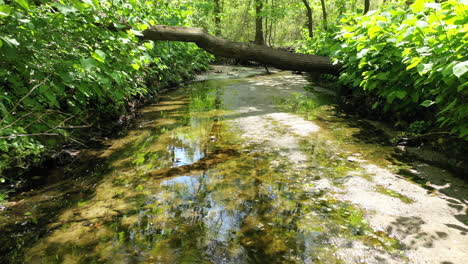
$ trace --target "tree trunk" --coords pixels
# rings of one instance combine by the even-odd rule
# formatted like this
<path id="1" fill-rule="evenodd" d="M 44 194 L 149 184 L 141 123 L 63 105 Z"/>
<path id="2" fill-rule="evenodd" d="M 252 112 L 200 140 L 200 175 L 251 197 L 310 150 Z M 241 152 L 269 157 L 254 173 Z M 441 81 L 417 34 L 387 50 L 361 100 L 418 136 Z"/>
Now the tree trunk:
<path id="1" fill-rule="evenodd" d="M 364 15 L 369 11 L 370 5 L 370 0 L 364 0 L 364 9 L 363 13 Z"/>
<path id="2" fill-rule="evenodd" d="M 215 35 L 217 36 L 221 36 L 221 27 L 220 25 L 221 21 L 220 17 L 221 11 L 220 4 L 220 0 L 214 0 L 214 12 L 215 30 Z"/>
<path id="3" fill-rule="evenodd" d="M 255 8 L 256 12 L 255 21 L 255 39 L 254 43 L 258 45 L 264 45 L 263 25 L 263 21 L 261 11 L 262 13 L 263 7 L 263 0 L 255 0 Z"/>
<path id="4" fill-rule="evenodd" d="M 327 29 L 328 25 L 327 24 L 327 14 L 326 10 L 325 1 L 323 0 L 321 0 L 321 4 L 323 16 L 323 21 L 324 29 Z"/>
<path id="5" fill-rule="evenodd" d="M 272 12 L 270 16 L 271 16 L 270 20 L 269 31 L 269 38 L 266 40 L 271 48 L 273 45 L 273 36 L 274 32 L 273 28 L 274 23 L 276 25 L 276 21 L 273 23 L 274 22 L 273 19 L 277 20 L 273 14 L 273 10 L 276 9 L 275 0 L 271 0 L 271 11 L 269 12 Z M 267 26 L 268 28 L 268 25 Z"/>
<path id="6" fill-rule="evenodd" d="M 209 34 L 201 29 L 197 28 L 170 26 L 160 25 L 156 25 L 144 31 L 141 38 L 147 40 L 160 40 L 173 41 L 194 42 L 201 48 L 215 55 L 247 61 L 255 61 L 259 63 L 272 66 L 280 69 L 310 72 L 317 72 L 335 74 L 339 72 L 340 66 L 332 63 L 331 59 L 327 57 L 294 53 L 289 52 L 260 45 L 237 42 L 233 42 L 219 38 Z"/>
<path id="7" fill-rule="evenodd" d="M 309 37 L 312 38 L 313 38 L 313 27 L 312 12 L 312 8 L 311 8 L 309 3 L 308 0 L 302 0 L 307 10 L 307 16 L 308 22 L 307 26 L 308 26 Z"/>

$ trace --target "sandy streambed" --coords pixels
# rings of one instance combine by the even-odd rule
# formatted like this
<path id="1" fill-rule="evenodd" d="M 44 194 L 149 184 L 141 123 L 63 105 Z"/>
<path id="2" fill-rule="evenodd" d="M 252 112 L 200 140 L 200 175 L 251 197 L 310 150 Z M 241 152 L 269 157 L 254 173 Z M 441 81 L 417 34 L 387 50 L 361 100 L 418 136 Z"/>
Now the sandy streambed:
<path id="1" fill-rule="evenodd" d="M 137 126 L 125 136 L 107 141 L 104 150 L 93 151 L 91 162 L 70 180 L 59 181 L 13 199 L 0 216 L 4 224 L 0 226 L 8 235 L 1 249 L 6 254 L 3 263 L 367 263 L 465 263 L 468 256 L 467 184 L 442 169 L 411 160 L 395 152 L 382 135 L 358 119 L 336 112 L 332 103 L 330 92 L 319 87 L 307 90 L 303 88 L 309 85 L 304 76 L 283 72 L 253 77 L 246 76 L 262 73 L 262 69 L 217 67 L 208 74 L 200 77 L 200 81 L 165 95 L 160 101 L 143 108 Z"/>

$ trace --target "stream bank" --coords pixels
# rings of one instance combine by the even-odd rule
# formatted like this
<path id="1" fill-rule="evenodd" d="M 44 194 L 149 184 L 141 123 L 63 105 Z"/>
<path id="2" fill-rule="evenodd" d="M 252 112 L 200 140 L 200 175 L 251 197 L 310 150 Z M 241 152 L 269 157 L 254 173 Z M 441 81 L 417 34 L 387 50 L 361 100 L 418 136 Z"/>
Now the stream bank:
<path id="1" fill-rule="evenodd" d="M 364 121 L 338 113 L 326 94 L 303 90 L 309 84 L 303 76 L 284 72 L 246 78 L 249 68 L 218 68 L 218 70 L 200 78 L 204 80 L 186 86 L 162 96 L 160 101 L 142 108 L 135 127 L 124 136 L 106 141 L 104 149 L 82 153 L 87 161 L 65 170 L 58 168 L 49 173 L 76 175 L 69 180 L 60 181 L 17 196 L 0 213 L 1 229 L 7 236 L 1 244 L 6 263 L 185 263 L 463 263 L 467 256 L 468 232 L 467 201 L 468 185 L 445 170 L 411 159 L 396 152 L 381 133 L 366 126 Z"/>

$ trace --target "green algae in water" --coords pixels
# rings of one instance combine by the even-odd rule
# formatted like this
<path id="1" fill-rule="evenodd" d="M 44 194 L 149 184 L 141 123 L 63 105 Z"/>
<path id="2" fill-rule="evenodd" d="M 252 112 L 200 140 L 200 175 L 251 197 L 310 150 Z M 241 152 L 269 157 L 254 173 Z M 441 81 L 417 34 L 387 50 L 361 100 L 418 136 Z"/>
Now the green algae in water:
<path id="1" fill-rule="evenodd" d="M 406 196 L 390 189 L 386 188 L 385 187 L 381 185 L 377 185 L 376 190 L 377 192 L 393 197 L 398 199 L 407 204 L 415 203 L 413 202 L 415 201 Z"/>
<path id="2" fill-rule="evenodd" d="M 314 97 L 300 93 L 295 93 L 288 97 L 285 98 L 275 97 L 274 100 L 278 107 L 283 111 L 295 113 L 304 116 L 308 120 L 314 120 L 321 111 L 321 106 L 329 105 L 333 103 L 334 101 L 332 97 L 328 95 L 320 94 L 314 94 Z"/>
<path id="3" fill-rule="evenodd" d="M 308 155 L 311 161 L 311 170 L 316 176 L 325 177 L 329 178 L 334 179 L 342 178 L 348 175 L 349 172 L 354 171 L 354 172 L 363 170 L 354 163 L 347 161 L 347 157 L 343 154 L 338 152 L 334 147 L 329 145 L 325 140 L 318 137 L 311 137 L 307 140 L 303 139 L 300 140 L 300 146 L 302 151 Z M 339 182 L 338 180 L 333 182 Z"/>

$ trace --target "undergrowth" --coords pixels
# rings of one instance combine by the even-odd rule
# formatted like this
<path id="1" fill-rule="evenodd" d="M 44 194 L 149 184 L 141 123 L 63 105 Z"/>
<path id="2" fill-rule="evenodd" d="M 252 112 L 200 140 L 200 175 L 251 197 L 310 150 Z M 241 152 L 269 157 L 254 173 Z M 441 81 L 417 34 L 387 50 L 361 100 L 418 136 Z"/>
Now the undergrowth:
<path id="1" fill-rule="evenodd" d="M 448 137 L 456 137 L 464 141 L 468 140 L 468 104 L 467 100 L 468 90 L 468 36 L 468 5 L 462 1 L 445 1 L 441 3 L 432 3 L 422 0 L 418 0 L 409 6 L 392 5 L 363 15 L 343 15 L 336 25 L 315 33 L 314 39 L 306 39 L 303 43 L 302 52 L 333 57 L 335 62 L 342 64 L 343 68 L 338 79 L 342 96 L 354 102 L 353 109 L 362 109 L 372 116 L 393 121 L 396 127 L 404 129 L 410 134 L 437 135 Z"/>
<path id="2" fill-rule="evenodd" d="M 24 0 L 0 1 L 0 175 L 8 168 L 27 168 L 42 161 L 45 153 L 57 146 L 70 143 L 80 144 L 80 137 L 87 137 L 90 129 L 99 129 L 104 121 L 117 120 L 119 116 L 125 115 L 135 99 L 154 94 L 162 87 L 176 84 L 188 78 L 195 72 L 206 68 L 211 56 L 199 49 L 193 44 L 169 42 L 149 42 L 140 40 L 141 32 L 154 24 L 185 25 L 191 23 L 187 19 L 186 8 L 173 6 L 169 1 L 117 0 L 109 1 L 86 0 L 30 1 Z M 0 176 L 0 180 L 5 180 L 5 176 Z"/>

